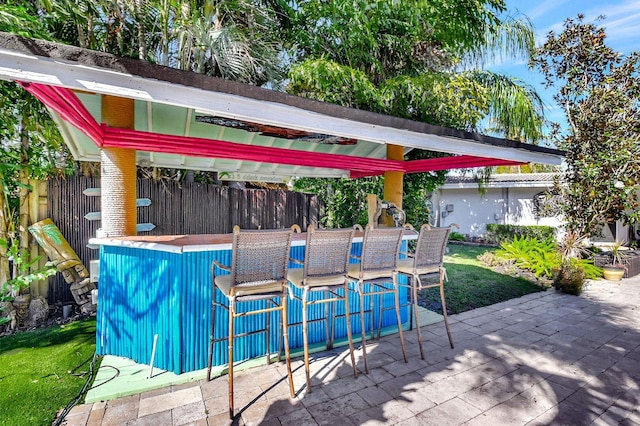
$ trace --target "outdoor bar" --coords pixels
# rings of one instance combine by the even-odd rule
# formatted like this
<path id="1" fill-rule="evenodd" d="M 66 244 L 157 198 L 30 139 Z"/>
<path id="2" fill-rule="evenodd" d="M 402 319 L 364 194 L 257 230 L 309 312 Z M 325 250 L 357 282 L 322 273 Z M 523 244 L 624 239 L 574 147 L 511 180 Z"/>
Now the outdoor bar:
<path id="1" fill-rule="evenodd" d="M 385 176 L 384 199 L 402 209 L 403 174 L 466 168 L 535 163 L 560 165 L 563 152 L 548 148 L 320 102 L 254 86 L 65 45 L 0 32 L 0 79 L 14 81 L 47 106 L 75 160 L 101 163 L 101 228 L 109 237 L 89 240 L 100 247 L 97 353 L 119 355 L 148 363 L 156 346 L 154 366 L 177 373 L 205 368 L 207 361 L 212 294 L 210 265 L 214 259 L 229 265 L 232 235 L 136 236 L 136 166 L 147 166 L 226 173 L 247 173 L 290 178 L 301 177 L 350 178 Z M 239 339 L 237 360 L 263 356 L 262 336 Z M 311 344 L 324 341 L 324 326 L 320 322 L 309 324 Z M 449 155 L 406 161 L 405 154 L 414 149 Z M 301 259 L 304 251 L 304 234 L 299 234 L 291 247 L 292 256 Z M 290 323 L 300 323 L 301 307 L 297 300 L 290 300 Z M 221 317 L 215 319 L 218 338 L 226 335 L 227 313 L 218 311 Z M 214 365 L 226 364 L 225 344 L 216 345 Z M 291 348 L 302 347 L 301 333 L 293 325 L 290 337 Z M 244 327 L 258 327 L 264 320 L 264 314 L 242 322 Z M 346 335 L 343 318 L 336 321 L 336 338 Z M 383 326 L 397 323 L 391 311 L 383 316 Z M 360 251 L 362 238 L 355 237 L 352 253 Z M 272 351 L 277 351 L 277 326 L 273 328 Z M 352 297 L 349 311 L 358 312 L 358 298 Z M 403 309 L 402 322 L 408 321 L 408 309 Z M 353 321 L 354 336 L 359 329 L 359 321 Z M 406 300 L 406 290 L 401 287 L 400 299 Z M 319 311 L 313 311 L 311 317 L 325 315 Z"/>
<path id="2" fill-rule="evenodd" d="M 148 236 L 91 239 L 91 243 L 100 245 L 100 267 L 96 350 L 98 354 L 122 356 L 143 364 L 151 364 L 154 336 L 158 335 L 154 366 L 177 374 L 203 369 L 207 364 L 212 298 L 211 266 L 213 259 L 226 265 L 231 263 L 231 234 L 216 235 Z M 265 356 L 264 332 L 236 339 L 235 362 Z M 288 321 L 290 325 L 289 341 L 291 349 L 302 348 L 302 327 L 294 325 L 302 321 L 301 302 L 290 298 Z M 265 314 L 244 317 L 236 323 L 238 333 L 264 329 Z M 389 294 L 382 297 L 382 327 L 396 326 L 395 311 L 383 309 L 395 306 L 393 296 Z M 325 321 L 309 323 L 309 341 L 311 345 L 325 342 Z M 218 308 L 215 319 L 216 337 L 226 337 L 228 332 L 228 313 Z M 292 241 L 291 258 L 304 259 L 305 233 L 297 233 Z M 227 343 L 221 342 L 215 345 L 213 366 L 227 365 Z M 349 311 L 353 314 L 352 331 L 358 337 L 360 329 L 358 297 L 351 297 Z M 370 315 L 374 315 L 374 323 L 378 324 L 378 298 L 374 298 L 374 312 L 369 311 L 369 297 L 365 297 L 365 324 L 369 329 Z M 347 336 L 344 316 L 335 320 L 335 339 L 339 340 Z M 271 326 L 271 353 L 278 352 L 278 326 Z M 311 305 L 310 319 L 324 318 L 326 313 L 323 306 Z M 362 247 L 362 233 L 353 240 L 352 254 L 358 256 Z M 418 238 L 415 232 L 407 231 L 403 239 L 404 252 L 408 240 Z M 409 321 L 409 306 L 403 303 L 402 312 L 403 325 Z M 335 302 L 337 316 L 345 313 L 344 302 Z M 407 287 L 400 287 L 400 301 L 407 301 Z M 225 298 L 218 290 L 215 298 L 221 303 L 227 303 Z M 278 313 L 271 313 L 271 324 L 278 324 Z M 240 309 L 255 308 L 246 303 Z M 301 291 L 289 287 L 299 296 Z M 249 303 L 265 304 L 264 300 Z M 291 262 L 289 267 L 300 267 Z"/>

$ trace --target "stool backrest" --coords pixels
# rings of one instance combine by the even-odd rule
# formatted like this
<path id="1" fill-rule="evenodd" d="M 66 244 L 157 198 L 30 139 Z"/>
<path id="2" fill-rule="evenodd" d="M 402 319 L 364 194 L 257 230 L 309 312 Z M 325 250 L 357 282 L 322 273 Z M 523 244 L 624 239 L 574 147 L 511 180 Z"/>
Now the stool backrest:
<path id="1" fill-rule="evenodd" d="M 395 271 L 397 267 L 398 256 L 404 230 L 402 227 L 383 227 L 375 228 L 367 226 L 364 233 L 361 260 L 360 267 L 362 271 Z"/>
<path id="2" fill-rule="evenodd" d="M 233 245 L 231 271 L 233 286 L 241 286 L 245 284 L 285 280 L 287 272 L 293 229 L 279 230 L 242 230 L 236 225 L 233 234 Z"/>
<path id="3" fill-rule="evenodd" d="M 316 229 L 312 226 L 308 226 L 307 233 L 304 264 L 304 278 L 312 277 L 333 276 L 347 273 L 353 236 L 355 231 L 353 228 L 339 229 Z"/>
<path id="4" fill-rule="evenodd" d="M 442 266 L 446 247 L 451 231 L 451 227 L 432 227 L 427 224 L 423 224 L 420 230 L 414 254 L 414 266 L 417 270 L 437 266 Z"/>

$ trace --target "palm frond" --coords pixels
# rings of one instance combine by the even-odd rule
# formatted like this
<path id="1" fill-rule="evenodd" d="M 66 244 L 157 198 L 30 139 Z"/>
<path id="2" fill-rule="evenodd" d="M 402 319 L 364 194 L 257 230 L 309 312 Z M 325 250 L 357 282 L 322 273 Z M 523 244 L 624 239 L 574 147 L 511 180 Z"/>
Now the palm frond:
<path id="1" fill-rule="evenodd" d="M 248 21 L 237 25 L 233 16 L 224 10 L 214 8 L 209 5 L 193 10 L 178 20 L 175 35 L 178 46 L 176 56 L 180 68 L 215 76 L 260 85 L 270 82 L 276 82 L 282 79 L 278 58 L 280 47 L 271 37 L 270 32 L 265 30 L 264 15 L 255 15 L 253 19 L 243 18 Z"/>
<path id="2" fill-rule="evenodd" d="M 533 87 L 518 79 L 488 71 L 469 71 L 461 74 L 471 80 L 477 82 L 489 91 L 490 110 L 489 115 L 491 130 L 501 133 L 507 138 L 525 141 L 538 141 L 542 135 L 542 127 L 544 116 L 544 103 Z"/>
<path id="3" fill-rule="evenodd" d="M 520 60 L 528 62 L 535 49 L 535 39 L 533 27 L 528 17 L 524 16 L 520 18 L 516 18 L 510 16 L 497 22 L 495 26 L 487 29 L 484 34 L 484 39 L 480 39 L 475 47 L 469 50 L 466 56 L 462 57 L 459 65 L 460 69 L 482 68 L 486 63 L 493 62 L 497 60 Z"/>

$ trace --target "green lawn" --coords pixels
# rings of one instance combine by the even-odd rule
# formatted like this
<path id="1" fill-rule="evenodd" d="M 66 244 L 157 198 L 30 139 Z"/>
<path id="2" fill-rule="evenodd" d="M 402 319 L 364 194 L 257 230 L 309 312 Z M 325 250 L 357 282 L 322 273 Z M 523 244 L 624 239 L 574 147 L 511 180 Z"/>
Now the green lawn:
<path id="1" fill-rule="evenodd" d="M 535 292 L 545 290 L 536 284 L 521 277 L 515 277 L 495 272 L 477 260 L 477 256 L 487 251 L 496 250 L 492 247 L 449 244 L 450 253 L 445 257 L 445 265 L 449 281 L 445 283 L 445 291 L 448 313 L 453 314 L 489 305 Z M 442 309 L 438 288 L 430 288 L 419 293 L 419 303 L 428 309 L 442 314 Z"/>
<path id="2" fill-rule="evenodd" d="M 86 375 L 95 350 L 95 319 L 69 323 L 63 326 L 57 326 L 20 333 L 0 338 L 0 425 L 18 426 L 23 425 L 49 425 L 59 410 L 63 408 L 78 394 L 86 380 Z"/>

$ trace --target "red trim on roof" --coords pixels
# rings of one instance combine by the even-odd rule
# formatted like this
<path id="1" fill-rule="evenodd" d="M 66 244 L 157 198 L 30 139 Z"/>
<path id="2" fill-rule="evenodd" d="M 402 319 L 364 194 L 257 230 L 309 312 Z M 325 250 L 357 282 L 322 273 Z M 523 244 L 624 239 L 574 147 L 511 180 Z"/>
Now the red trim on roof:
<path id="1" fill-rule="evenodd" d="M 438 158 L 406 161 L 404 172 L 408 174 L 415 173 L 437 171 L 465 168 L 503 166 L 509 166 L 522 165 L 526 163 L 509 160 L 481 157 L 466 155 L 461 155 L 457 156 L 443 157 Z M 363 173 L 352 171 L 349 177 L 356 178 L 367 177 L 380 175 L 382 173 Z"/>
<path id="2" fill-rule="evenodd" d="M 348 170 L 352 178 L 381 175 L 387 171 L 398 171 L 406 173 L 413 173 L 453 169 L 505 165 L 519 165 L 524 163 L 514 161 L 465 155 L 406 161 L 390 160 L 306 151 L 244 144 L 218 140 L 155 133 L 109 127 L 105 124 L 99 125 L 74 93 L 70 89 L 40 84 L 19 82 L 21 86 L 91 139 L 99 147 L 116 147 L 134 149 L 143 151 L 245 161 L 249 161 L 288 165 Z"/>
<path id="3" fill-rule="evenodd" d="M 66 121 L 70 123 L 92 140 L 98 147 L 102 147 L 104 135 L 100 126 L 75 94 L 69 89 L 61 87 L 51 86 L 35 83 L 18 82 L 21 86 L 48 107 L 55 111 Z"/>
<path id="4" fill-rule="evenodd" d="M 404 162 L 400 161 L 321 153 L 299 150 L 242 144 L 218 140 L 162 134 L 107 127 L 103 123 L 104 141 L 104 146 L 135 149 L 146 151 L 214 158 L 272 163 L 290 165 L 351 170 L 363 172 L 370 171 L 404 171 Z"/>

